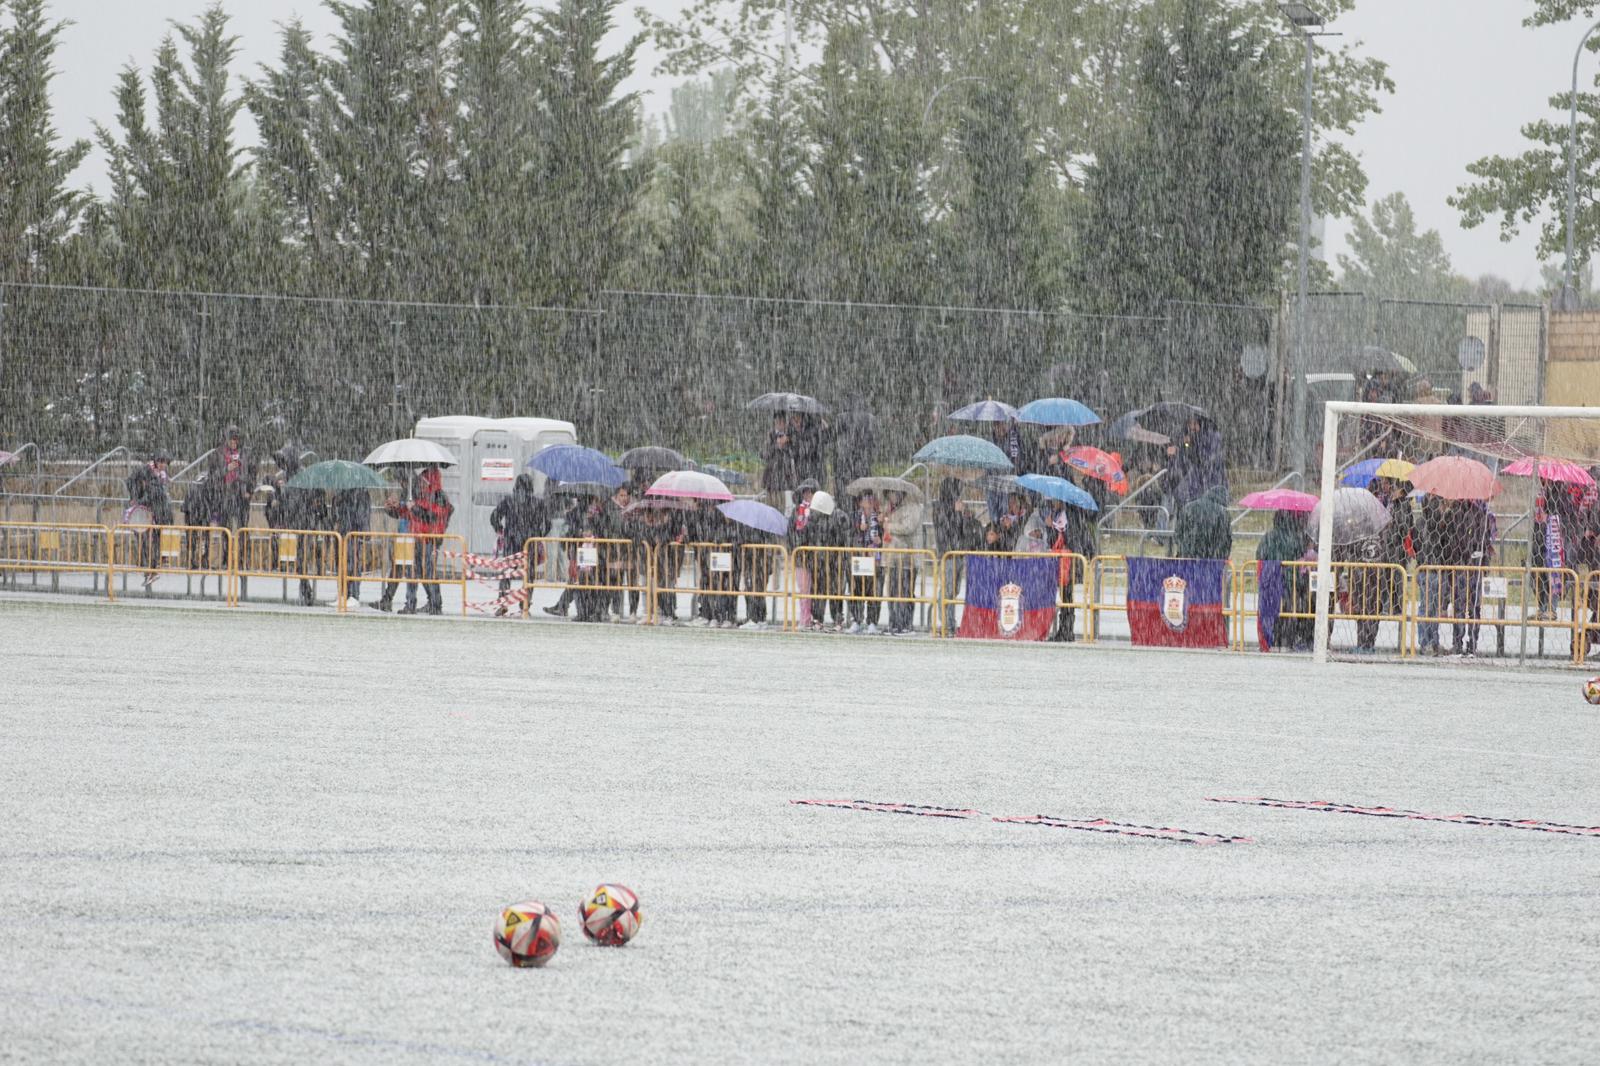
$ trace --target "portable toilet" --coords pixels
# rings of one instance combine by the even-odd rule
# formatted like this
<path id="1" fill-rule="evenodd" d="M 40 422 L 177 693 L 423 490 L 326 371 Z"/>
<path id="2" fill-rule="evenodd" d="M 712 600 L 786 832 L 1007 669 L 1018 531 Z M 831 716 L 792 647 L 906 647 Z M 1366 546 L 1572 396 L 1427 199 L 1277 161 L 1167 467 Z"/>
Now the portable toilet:
<path id="1" fill-rule="evenodd" d="M 496 536 L 488 520 L 493 509 L 511 490 L 517 476 L 527 469 L 526 463 L 536 453 L 551 445 L 576 443 L 576 430 L 570 422 L 541 418 L 511 418 L 495 419 L 472 416 L 443 416 L 418 420 L 414 436 L 439 443 L 456 457 L 457 465 L 442 470 L 442 486 L 456 508 L 447 530 L 466 538 L 469 552 L 490 553 L 495 550 Z M 544 475 L 533 472 L 541 492 L 544 487 Z"/>

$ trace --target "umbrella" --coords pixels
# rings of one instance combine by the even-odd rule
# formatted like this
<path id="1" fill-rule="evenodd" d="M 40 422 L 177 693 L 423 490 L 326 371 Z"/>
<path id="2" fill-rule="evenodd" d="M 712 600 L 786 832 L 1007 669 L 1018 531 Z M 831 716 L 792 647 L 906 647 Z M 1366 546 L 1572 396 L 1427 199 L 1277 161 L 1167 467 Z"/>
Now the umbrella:
<path id="1" fill-rule="evenodd" d="M 968 405 L 950 413 L 946 418 L 956 421 L 1001 422 L 1017 420 L 1018 410 L 1011 405 L 991 399 L 980 402 Z"/>
<path id="2" fill-rule="evenodd" d="M 622 515 L 628 518 L 640 518 L 644 512 L 657 511 L 682 511 L 693 510 L 695 505 L 690 500 L 662 497 L 651 497 L 634 501 L 621 511 Z"/>
<path id="3" fill-rule="evenodd" d="M 696 466 L 692 464 L 681 469 L 698 469 L 723 482 L 727 485 L 749 485 L 749 479 L 744 473 L 716 464 L 706 463 Z"/>
<path id="4" fill-rule="evenodd" d="M 952 435 L 938 438 L 923 446 L 914 456 L 914 460 L 934 465 L 978 471 L 1011 472 L 1014 468 L 1010 460 L 1002 450 L 992 442 L 968 435 Z"/>
<path id="5" fill-rule="evenodd" d="M 1313 511 L 1318 502 L 1318 497 L 1312 494 L 1289 489 L 1279 488 L 1250 493 L 1239 501 L 1239 506 L 1253 510 L 1265 510 L 1304 513 Z"/>
<path id="6" fill-rule="evenodd" d="M 561 482 L 548 489 L 548 494 L 552 496 L 581 496 L 604 497 L 611 495 L 614 487 L 597 482 L 579 481 Z"/>
<path id="7" fill-rule="evenodd" d="M 365 465 L 343 460 L 328 460 L 308 466 L 290 478 L 287 484 L 291 488 L 336 491 L 389 488 L 390 484 Z"/>
<path id="8" fill-rule="evenodd" d="M 580 445 L 556 445 L 543 449 L 528 460 L 527 466 L 556 480 L 564 482 L 592 482 L 611 487 L 620 486 L 628 480 L 628 474 L 603 453 Z"/>
<path id="9" fill-rule="evenodd" d="M 1550 457 L 1538 457 L 1536 466 L 1533 457 L 1525 457 L 1514 462 L 1503 469 L 1505 474 L 1520 476 L 1533 476 L 1536 468 L 1538 478 L 1549 481 L 1562 481 L 1584 486 L 1594 485 L 1595 481 L 1588 471 L 1574 462 Z"/>
<path id="10" fill-rule="evenodd" d="M 1381 346 L 1366 346 L 1345 356 L 1343 362 L 1346 368 L 1353 371 L 1398 372 L 1413 375 L 1417 373 L 1416 365 L 1409 359 Z"/>
<path id="11" fill-rule="evenodd" d="M 982 478 L 982 484 L 986 493 L 1005 494 L 1015 493 L 1020 490 L 1019 480 L 1017 476 L 1008 474 L 992 474 Z"/>
<path id="12" fill-rule="evenodd" d="M 0 451 L 0 466 L 8 464 L 16 459 L 17 457 L 14 453 L 6 451 Z"/>
<path id="13" fill-rule="evenodd" d="M 1402 480 L 1408 479 L 1414 469 L 1414 465 L 1402 459 L 1394 458 L 1374 458 L 1355 463 L 1348 468 L 1339 482 L 1343 485 L 1366 489 L 1375 478 L 1381 477 Z"/>
<path id="14" fill-rule="evenodd" d="M 363 465 L 376 466 L 402 465 L 437 466 L 457 466 L 457 460 L 450 452 L 435 442 L 416 438 L 406 438 L 385 443 L 374 450 L 363 461 Z"/>
<path id="15" fill-rule="evenodd" d="M 662 471 L 688 469 L 692 469 L 694 464 L 679 453 L 669 448 L 657 446 L 647 446 L 634 448 L 623 453 L 615 464 L 626 470 L 657 470 Z"/>
<path id="16" fill-rule="evenodd" d="M 924 496 L 920 489 L 912 483 L 902 478 L 882 476 L 856 478 L 846 486 L 846 492 L 853 497 L 868 492 L 900 492 L 906 494 L 907 498 L 914 502 L 922 502 Z"/>
<path id="17" fill-rule="evenodd" d="M 1027 423 L 1060 426 L 1077 426 L 1098 423 L 1102 420 L 1093 410 L 1076 400 L 1065 398 L 1045 398 L 1032 401 L 1022 407 L 1017 413 L 1018 420 Z"/>
<path id="18" fill-rule="evenodd" d="M 762 395 L 746 404 L 746 410 L 778 413 L 829 414 L 829 408 L 812 397 L 792 392 L 774 392 Z"/>
<path id="19" fill-rule="evenodd" d="M 1019 486 L 1024 489 L 1089 511 L 1098 511 L 1099 507 L 1091 496 L 1085 491 L 1066 479 L 1049 475 L 1028 474 L 1017 478 Z"/>
<path id="20" fill-rule="evenodd" d="M 1465 457 L 1448 455 L 1436 458 L 1415 467 L 1410 476 L 1411 483 L 1426 493 L 1453 500 L 1486 500 L 1499 492 L 1501 487 L 1494 473 L 1483 463 Z"/>
<path id="21" fill-rule="evenodd" d="M 788 528 L 788 520 L 781 512 L 768 505 L 756 500 L 738 500 L 717 505 L 719 510 L 729 519 L 742 525 L 759 531 L 778 536 L 786 535 Z"/>
<path id="22" fill-rule="evenodd" d="M 1310 513 L 1309 526 L 1315 530 L 1321 521 L 1322 507 L 1329 506 L 1333 508 L 1332 541 L 1335 545 L 1349 544 L 1371 537 L 1390 523 L 1391 516 L 1380 500 L 1367 490 L 1358 488 L 1338 488 L 1327 500 L 1319 501 Z"/>
<path id="23" fill-rule="evenodd" d="M 663 474 L 645 491 L 648 496 L 656 496 L 731 501 L 734 497 L 725 484 L 712 475 L 697 471 L 676 471 Z"/>
<path id="24" fill-rule="evenodd" d="M 1108 429 L 1112 436 L 1148 443 L 1166 444 L 1181 434 L 1190 419 L 1195 418 L 1210 419 L 1205 408 L 1183 402 L 1169 401 L 1151 405 L 1145 408 L 1129 412 L 1118 418 Z"/>
<path id="25" fill-rule="evenodd" d="M 1106 484 L 1115 495 L 1126 495 L 1130 489 L 1119 455 L 1088 446 L 1077 446 L 1068 450 L 1063 457 L 1067 465 Z"/>

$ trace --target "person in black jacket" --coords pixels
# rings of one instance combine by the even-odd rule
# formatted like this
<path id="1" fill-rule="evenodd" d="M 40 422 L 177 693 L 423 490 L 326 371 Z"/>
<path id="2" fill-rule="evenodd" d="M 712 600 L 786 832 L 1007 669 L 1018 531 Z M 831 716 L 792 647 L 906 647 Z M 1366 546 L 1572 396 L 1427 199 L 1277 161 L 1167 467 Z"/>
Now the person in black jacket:
<path id="1" fill-rule="evenodd" d="M 513 556 L 524 551 L 528 540 L 548 536 L 551 524 L 544 499 L 537 494 L 535 476 L 525 471 L 517 477 L 510 493 L 500 499 L 490 514 L 489 521 L 498 538 L 498 555 Z M 501 577 L 499 585 L 499 602 L 494 613 L 498 617 L 505 616 L 509 609 L 505 600 L 513 579 L 508 575 Z M 523 574 L 536 573 L 542 558 L 542 548 L 535 544 L 523 565 Z"/>
<path id="2" fill-rule="evenodd" d="M 811 576 L 813 592 L 818 599 L 813 607 L 813 628 L 826 628 L 834 632 L 843 627 L 846 617 L 845 600 L 833 598 L 849 592 L 849 558 L 847 552 L 818 552 L 814 557 Z M 854 525 L 849 515 L 840 512 L 833 496 L 825 491 L 818 491 L 811 498 L 809 516 L 797 545 L 821 548 L 840 548 L 850 544 L 854 531 Z"/>
<path id="3" fill-rule="evenodd" d="M 333 495 L 330 505 L 329 514 L 332 530 L 342 537 L 355 532 L 366 532 L 370 527 L 372 501 L 368 489 L 350 489 L 337 492 Z M 359 606 L 360 582 L 353 580 L 348 582 L 346 590 L 347 602 Z"/>
<path id="4" fill-rule="evenodd" d="M 273 456 L 277 469 L 270 483 L 273 493 L 265 508 L 265 520 L 270 528 L 281 530 L 313 531 L 327 526 L 325 498 L 319 509 L 316 491 L 291 487 L 287 484 L 300 470 L 296 448 L 286 447 Z M 306 539 L 297 546 L 293 570 L 303 573 L 309 565 L 315 571 L 317 545 L 312 539 Z M 312 581 L 302 579 L 299 583 L 299 601 L 302 606 L 312 606 L 315 601 Z M 276 571 L 279 567 L 279 553 L 282 547 L 281 537 L 273 537 L 271 567 Z"/>
<path id="5" fill-rule="evenodd" d="M 149 527 L 138 539 L 141 563 L 146 569 L 143 585 L 147 590 L 154 584 L 160 562 L 160 526 L 173 523 L 174 514 L 168 491 L 170 455 L 163 451 L 156 451 L 147 464 L 136 468 L 127 480 L 129 504 L 123 515 L 124 523 Z"/>
<path id="6" fill-rule="evenodd" d="M 958 478 L 948 477 L 941 481 L 933 508 L 933 520 L 936 550 L 944 562 L 943 585 L 946 602 L 944 609 L 944 626 L 947 633 L 955 629 L 955 602 L 965 573 L 965 561 L 961 556 L 946 560 L 947 553 L 985 550 L 983 527 L 976 518 L 968 514 L 961 506 L 962 484 Z"/>

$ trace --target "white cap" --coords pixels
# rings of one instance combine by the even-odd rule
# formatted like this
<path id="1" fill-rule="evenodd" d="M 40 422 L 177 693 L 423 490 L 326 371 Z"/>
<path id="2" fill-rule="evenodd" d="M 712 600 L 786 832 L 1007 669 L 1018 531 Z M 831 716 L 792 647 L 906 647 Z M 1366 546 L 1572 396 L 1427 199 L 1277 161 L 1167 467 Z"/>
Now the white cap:
<path id="1" fill-rule="evenodd" d="M 812 497 L 810 503 L 811 511 L 830 516 L 835 513 L 837 504 L 832 495 L 824 491 L 818 491 Z"/>

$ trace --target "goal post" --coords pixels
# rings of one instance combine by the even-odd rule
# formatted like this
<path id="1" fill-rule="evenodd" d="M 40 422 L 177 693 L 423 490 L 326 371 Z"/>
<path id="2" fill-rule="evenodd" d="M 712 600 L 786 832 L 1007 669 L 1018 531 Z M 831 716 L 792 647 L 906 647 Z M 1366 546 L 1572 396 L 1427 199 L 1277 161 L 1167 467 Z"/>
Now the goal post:
<path id="1" fill-rule="evenodd" d="M 1395 573 L 1407 572 L 1406 589 L 1421 588 L 1432 595 L 1440 578 L 1476 581 L 1492 572 L 1520 567 L 1519 602 L 1501 605 L 1500 627 L 1514 616 L 1526 643 L 1529 623 L 1543 618 L 1552 586 L 1571 580 L 1562 538 L 1565 522 L 1565 550 L 1574 558 L 1582 532 L 1600 530 L 1600 511 L 1590 470 L 1600 464 L 1600 407 L 1515 406 L 1511 405 L 1330 401 L 1324 406 L 1318 520 L 1309 531 L 1315 546 L 1313 658 L 1320 663 L 1329 661 L 1337 566 L 1343 564 L 1345 584 L 1359 578 L 1363 567 L 1386 566 Z M 1402 517 L 1406 549 L 1395 558 L 1403 526 L 1382 532 L 1390 520 L 1374 511 L 1383 526 L 1370 531 L 1358 520 L 1374 502 L 1348 493 L 1348 488 L 1372 486 L 1384 512 Z M 1576 654 L 1580 611 L 1591 603 L 1587 590 L 1560 585 Z M 1514 525 L 1527 544 L 1519 560 L 1502 554 L 1491 568 L 1495 537 L 1506 538 Z M 1438 459 L 1421 478 L 1448 476 L 1429 494 L 1396 471 Z M 1386 538 L 1379 563 L 1353 562 Z M 1506 525 L 1499 527 L 1490 501 L 1504 500 Z M 1392 460 L 1382 475 L 1361 480 L 1374 466 Z M 1481 594 L 1476 583 L 1467 597 L 1470 604 Z M 1407 633 L 1402 619 L 1399 640 L 1403 650 Z"/>

